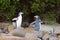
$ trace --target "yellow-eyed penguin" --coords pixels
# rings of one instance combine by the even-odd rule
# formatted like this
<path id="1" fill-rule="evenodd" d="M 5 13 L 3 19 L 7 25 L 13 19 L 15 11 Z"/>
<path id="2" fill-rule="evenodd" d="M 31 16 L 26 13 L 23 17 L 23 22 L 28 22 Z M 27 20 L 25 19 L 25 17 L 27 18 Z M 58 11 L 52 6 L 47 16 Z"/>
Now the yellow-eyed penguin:
<path id="1" fill-rule="evenodd" d="M 20 12 L 16 22 L 17 26 L 17 28 L 20 28 L 22 23 L 22 16 L 23 12 Z"/>

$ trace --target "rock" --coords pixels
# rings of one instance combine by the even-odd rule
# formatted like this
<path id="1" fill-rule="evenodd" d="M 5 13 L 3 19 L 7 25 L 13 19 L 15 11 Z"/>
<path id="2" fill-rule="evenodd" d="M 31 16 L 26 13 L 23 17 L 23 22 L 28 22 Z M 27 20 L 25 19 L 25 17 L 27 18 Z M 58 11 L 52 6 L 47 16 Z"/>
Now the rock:
<path id="1" fill-rule="evenodd" d="M 12 34 L 14 36 L 24 37 L 25 36 L 25 32 L 24 32 L 23 28 L 17 28 L 19 29 L 15 29 L 11 32 L 9 33 Z"/>
<path id="2" fill-rule="evenodd" d="M 37 35 L 39 37 L 37 38 L 42 38 L 43 36 L 43 31 L 34 31 L 33 33 Z"/>
<path id="3" fill-rule="evenodd" d="M 24 40 L 25 38 L 24 37 L 20 37 L 12 36 L 0 36 L 0 40 Z"/>
<path id="4" fill-rule="evenodd" d="M 26 33 L 26 36 L 25 37 L 29 39 L 30 37 L 30 40 L 42 40 L 43 34 L 44 36 L 43 31 L 38 31 L 40 32 L 36 31 L 33 31 L 35 32 Z"/>
<path id="5" fill-rule="evenodd" d="M 60 35 L 58 35 L 58 38 L 60 38 Z"/>
<path id="6" fill-rule="evenodd" d="M 5 27 L 3 31 L 3 33 L 8 33 L 8 27 Z"/>
<path id="7" fill-rule="evenodd" d="M 2 33 L 3 32 L 0 28 L 0 33 Z"/>
<path id="8" fill-rule="evenodd" d="M 5 33 L 6 32 L 8 32 L 8 29 L 9 23 L 0 23 L 1 27 L 0 26 L 0 30 L 1 28 L 0 33 L 1 31 Z"/>
<path id="9" fill-rule="evenodd" d="M 41 38 L 43 37 L 44 33 L 43 31 L 39 31 L 38 37 Z"/>
<path id="10" fill-rule="evenodd" d="M 43 24 L 40 30 L 42 31 L 49 32 L 47 33 L 53 32 L 53 27 L 49 26 L 43 26 Z"/>
<path id="11" fill-rule="evenodd" d="M 58 37 L 54 36 L 50 36 L 49 39 L 50 40 L 59 40 Z"/>
<path id="12" fill-rule="evenodd" d="M 60 38 L 58 39 L 60 40 Z"/>
<path id="13" fill-rule="evenodd" d="M 55 29 L 54 33 L 56 34 L 60 34 L 60 27 L 55 27 Z"/>
<path id="14" fill-rule="evenodd" d="M 49 38 L 49 34 L 47 32 L 43 37 L 42 39 L 44 40 L 48 40 Z"/>
<path id="15" fill-rule="evenodd" d="M 33 33 L 26 33 L 25 38 L 29 40 L 36 40 L 37 39 L 37 35 Z"/>
<path id="16" fill-rule="evenodd" d="M 42 40 L 39 38 L 37 38 L 37 40 Z"/>
<path id="17" fill-rule="evenodd" d="M 13 29 L 14 31 L 14 26 L 13 25 L 9 25 L 8 28 L 8 32 L 10 33 Z"/>
<path id="18" fill-rule="evenodd" d="M 2 33 L 1 34 L 0 36 L 11 36 L 13 35 Z"/>
<path id="19" fill-rule="evenodd" d="M 58 35 L 58 39 L 60 40 L 60 35 Z"/>

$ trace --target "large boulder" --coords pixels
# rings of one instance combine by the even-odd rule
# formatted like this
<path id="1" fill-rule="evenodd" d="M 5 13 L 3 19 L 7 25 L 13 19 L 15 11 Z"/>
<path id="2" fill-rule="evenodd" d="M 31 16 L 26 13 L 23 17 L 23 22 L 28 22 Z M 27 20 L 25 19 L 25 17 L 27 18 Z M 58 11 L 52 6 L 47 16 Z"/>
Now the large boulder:
<path id="1" fill-rule="evenodd" d="M 25 35 L 24 29 L 22 28 L 19 28 L 15 29 L 11 32 L 9 33 L 12 34 L 14 36 L 24 37 Z"/>

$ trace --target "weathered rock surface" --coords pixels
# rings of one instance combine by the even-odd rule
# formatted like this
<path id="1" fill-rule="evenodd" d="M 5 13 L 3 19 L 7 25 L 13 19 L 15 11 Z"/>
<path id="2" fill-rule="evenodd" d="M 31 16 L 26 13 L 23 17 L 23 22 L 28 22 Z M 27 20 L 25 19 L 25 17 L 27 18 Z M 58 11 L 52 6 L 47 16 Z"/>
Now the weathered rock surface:
<path id="1" fill-rule="evenodd" d="M 33 33 L 26 33 L 25 38 L 28 40 L 36 40 L 37 39 L 37 35 Z"/>
<path id="2" fill-rule="evenodd" d="M 24 37 L 20 37 L 12 36 L 0 36 L 0 40 L 25 40 L 25 38 Z"/>
<path id="3" fill-rule="evenodd" d="M 42 39 L 44 40 L 48 40 L 49 38 L 49 34 L 48 33 L 44 35 Z"/>
<path id="4" fill-rule="evenodd" d="M 2 33 L 4 31 L 0 29 L 0 33 Z"/>
<path id="5" fill-rule="evenodd" d="M 54 33 L 56 34 L 60 34 L 60 27 L 55 27 Z"/>
<path id="6" fill-rule="evenodd" d="M 49 39 L 50 40 L 59 40 L 58 37 L 54 36 L 50 36 Z"/>
<path id="7" fill-rule="evenodd" d="M 39 38 L 37 38 L 37 40 L 42 40 Z"/>
<path id="8" fill-rule="evenodd" d="M 37 35 L 38 38 L 42 38 L 44 34 L 43 31 L 34 31 L 33 33 Z"/>
<path id="9" fill-rule="evenodd" d="M 19 29 L 15 29 L 9 34 L 12 34 L 14 36 L 24 37 L 25 36 L 25 32 L 24 32 L 23 28 L 17 28 Z"/>

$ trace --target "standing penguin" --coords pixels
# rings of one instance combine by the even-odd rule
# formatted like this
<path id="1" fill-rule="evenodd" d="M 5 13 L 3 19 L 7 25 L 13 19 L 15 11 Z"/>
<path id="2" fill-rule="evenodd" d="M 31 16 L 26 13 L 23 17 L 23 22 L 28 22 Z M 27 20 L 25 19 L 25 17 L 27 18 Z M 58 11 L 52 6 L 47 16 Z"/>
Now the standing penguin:
<path id="1" fill-rule="evenodd" d="M 22 23 L 22 16 L 23 12 L 20 12 L 16 22 L 17 26 L 17 28 L 20 28 Z"/>
<path id="2" fill-rule="evenodd" d="M 35 31 L 39 31 L 41 28 L 41 19 L 40 21 L 39 16 L 35 15 L 37 16 L 33 16 L 36 18 L 35 21 Z"/>

